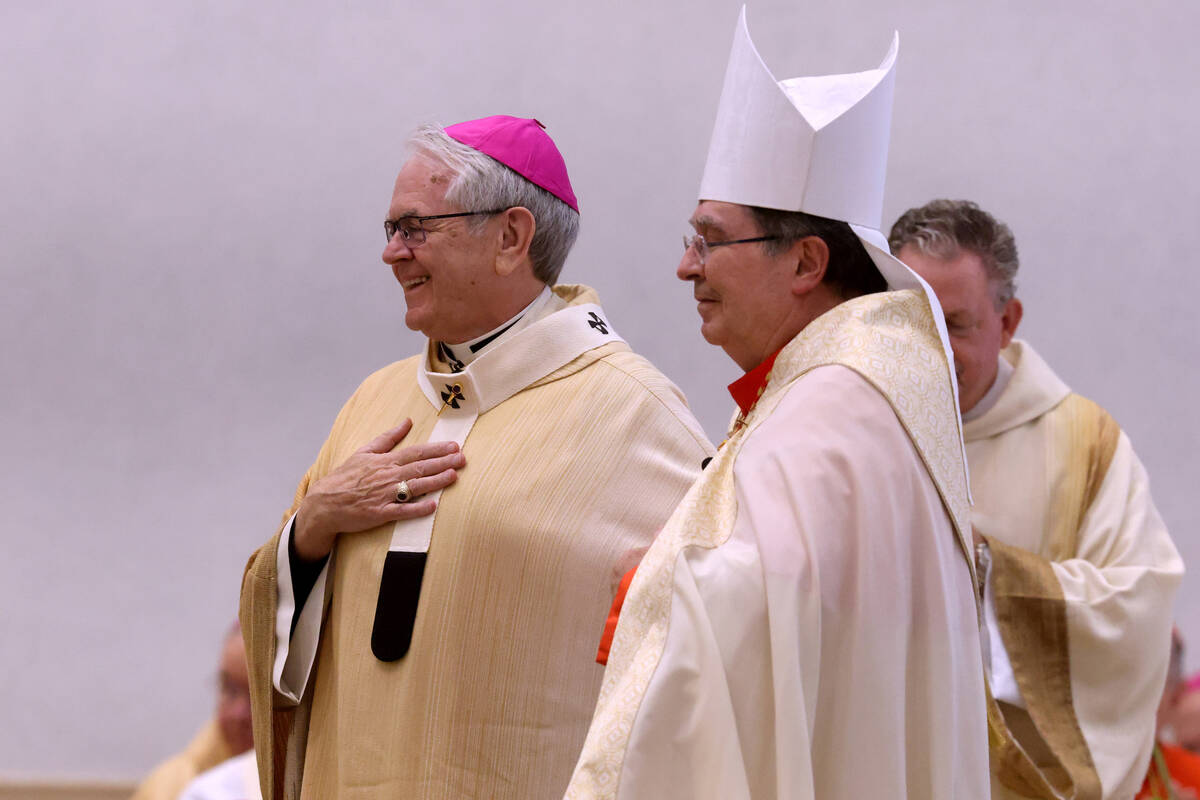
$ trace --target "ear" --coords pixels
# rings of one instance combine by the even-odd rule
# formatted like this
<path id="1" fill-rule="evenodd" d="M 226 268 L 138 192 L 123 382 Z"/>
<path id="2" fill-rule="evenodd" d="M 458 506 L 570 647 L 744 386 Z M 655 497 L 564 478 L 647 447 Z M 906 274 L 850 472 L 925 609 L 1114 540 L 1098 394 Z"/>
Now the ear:
<path id="1" fill-rule="evenodd" d="M 514 272 L 523 264 L 529 263 L 528 253 L 536 228 L 536 222 L 531 212 L 526 208 L 518 206 L 508 209 L 499 216 L 501 227 L 499 232 L 500 244 L 497 254 L 495 268 L 498 275 L 506 277 Z"/>
<path id="2" fill-rule="evenodd" d="M 830 254 L 828 244 L 818 236 L 807 236 L 794 243 L 788 253 L 788 257 L 794 260 L 796 267 L 791 286 L 793 295 L 800 296 L 808 294 L 817 288 L 822 282 L 828 266 Z"/>
<path id="3" fill-rule="evenodd" d="M 1007 303 L 1001 316 L 1001 347 L 1007 347 L 1015 334 L 1023 315 L 1023 307 L 1019 299 L 1013 298 Z"/>

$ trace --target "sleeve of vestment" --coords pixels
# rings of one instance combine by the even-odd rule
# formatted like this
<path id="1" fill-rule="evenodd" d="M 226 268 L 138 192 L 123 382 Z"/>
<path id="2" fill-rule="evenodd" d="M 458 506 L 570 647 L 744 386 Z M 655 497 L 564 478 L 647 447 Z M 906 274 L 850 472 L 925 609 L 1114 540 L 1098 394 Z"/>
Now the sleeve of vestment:
<path id="1" fill-rule="evenodd" d="M 1025 737 L 1041 741 L 1071 778 L 1075 798 L 1125 798 L 1134 795 L 1145 773 L 1154 738 L 1155 718 L 1167 665 L 1174 593 L 1182 574 L 1182 562 L 1153 503 L 1146 472 L 1123 432 L 1119 434 L 1108 465 L 1093 466 L 1094 497 L 1083 514 L 1071 557 L 1048 559 L 989 538 L 992 563 L 990 588 L 995 598 L 995 619 L 1027 712 L 1014 714 L 1018 725 L 1026 725 Z"/>
<path id="2" fill-rule="evenodd" d="M 281 697 L 292 703 L 300 703 L 315 661 L 323 613 L 327 597 L 326 586 L 330 557 L 311 563 L 302 561 L 295 550 L 294 537 L 296 514 L 292 515 L 281 532 L 276 556 L 277 592 L 275 655 L 272 664 L 272 685 Z M 307 600 L 314 595 L 312 603 Z"/>
<path id="3" fill-rule="evenodd" d="M 291 580 L 294 599 L 294 607 L 303 611 L 307 599 L 323 574 L 329 559 L 328 555 L 312 562 L 306 561 L 299 555 L 295 545 L 295 515 L 285 526 L 285 537 L 287 541 L 286 554 L 286 568 Z M 289 638 L 294 637 L 299 615 L 293 613 L 289 627 Z M 285 616 L 280 612 L 279 617 Z"/>

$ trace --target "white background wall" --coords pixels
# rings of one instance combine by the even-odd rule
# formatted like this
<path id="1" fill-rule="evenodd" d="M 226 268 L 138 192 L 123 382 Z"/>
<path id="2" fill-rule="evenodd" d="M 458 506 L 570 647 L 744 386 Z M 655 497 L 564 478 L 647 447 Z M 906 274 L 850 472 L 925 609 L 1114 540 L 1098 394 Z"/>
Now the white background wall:
<path id="1" fill-rule="evenodd" d="M 420 340 L 403 326 L 403 297 L 380 258 L 381 227 L 405 134 L 418 123 L 505 113 L 540 118 L 561 147 L 582 205 L 583 230 L 563 278 L 597 287 L 621 333 L 682 386 L 713 439 L 720 439 L 730 406 L 722 387 L 737 374 L 731 362 L 701 341 L 689 288 L 673 279 L 685 220 L 692 209 L 739 4 L 735 0 L 469 3 L 106 2 L 7 0 L 0 5 L 0 409 L 4 445 L 0 462 L 0 774 L 133 778 L 181 746 L 210 712 L 217 643 L 233 616 L 244 559 L 271 533 L 341 403 L 370 370 L 416 351 Z M 1150 472 L 1158 504 L 1186 558 L 1200 565 L 1195 496 L 1198 475 L 1196 222 L 1200 214 L 1198 5 L 1193 2 L 919 2 L 770 0 L 749 8 L 751 33 L 779 77 L 871 68 L 883 57 L 893 28 L 902 35 L 884 227 L 906 208 L 937 196 L 971 197 L 1012 225 L 1021 248 L 1024 333 L 1074 387 L 1105 405 L 1127 429 Z M 1176 609 L 1186 637 L 1200 649 L 1199 583 L 1188 578 Z"/>

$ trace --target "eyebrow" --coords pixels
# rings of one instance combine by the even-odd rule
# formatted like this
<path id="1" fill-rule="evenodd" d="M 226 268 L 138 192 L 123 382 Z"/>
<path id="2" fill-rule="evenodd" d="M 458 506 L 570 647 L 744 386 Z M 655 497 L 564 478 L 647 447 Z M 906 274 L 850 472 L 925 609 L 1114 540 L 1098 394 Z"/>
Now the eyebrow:
<path id="1" fill-rule="evenodd" d="M 398 220 L 410 217 L 416 217 L 421 216 L 420 211 L 409 208 L 399 214 L 393 215 L 389 213 L 388 220 Z"/>
<path id="2" fill-rule="evenodd" d="M 689 223 L 694 229 L 707 228 L 715 230 L 719 232 L 724 232 L 724 229 L 716 219 L 707 215 L 698 215 L 689 220 Z"/>

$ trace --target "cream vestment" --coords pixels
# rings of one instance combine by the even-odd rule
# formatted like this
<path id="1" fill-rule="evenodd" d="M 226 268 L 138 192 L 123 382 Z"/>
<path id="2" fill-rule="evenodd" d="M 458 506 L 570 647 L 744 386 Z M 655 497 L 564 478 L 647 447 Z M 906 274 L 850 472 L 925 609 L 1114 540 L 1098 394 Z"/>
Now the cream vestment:
<path id="1" fill-rule="evenodd" d="M 261 800 L 255 752 L 251 750 L 228 760 L 202 773 L 189 783 L 176 800 Z"/>
<path id="2" fill-rule="evenodd" d="M 233 753 L 221 734 L 219 727 L 215 719 L 207 722 L 184 750 L 156 767 L 139 786 L 131 800 L 176 800 L 183 789 L 198 775 L 231 758 Z"/>
<path id="3" fill-rule="evenodd" d="M 778 354 L 761 397 L 679 506 L 641 564 L 624 601 L 592 727 L 567 794 L 569 798 L 779 800 L 959 800 L 986 796 L 988 776 L 986 704 L 969 536 L 967 484 L 947 361 L 928 302 L 918 290 L 873 294 L 845 302 L 812 322 Z"/>
<path id="4" fill-rule="evenodd" d="M 1115 421 L 1095 403 L 1070 391 L 1028 344 L 1016 340 L 1002 354 L 1015 369 L 994 406 L 963 425 L 974 499 L 972 523 L 987 540 L 990 554 L 987 619 L 993 654 L 1006 650 L 1011 671 L 998 658 L 992 687 L 1019 747 L 1010 744 L 993 750 L 994 797 L 1053 797 L 1123 800 L 1134 796 L 1144 778 L 1154 738 L 1155 716 L 1167 667 L 1174 595 L 1183 566 L 1151 498 L 1146 471 Z"/>
<path id="5" fill-rule="evenodd" d="M 436 515 L 340 537 L 331 558 L 299 615 L 294 636 L 289 633 L 286 543 L 278 535 L 252 557 L 245 576 L 241 608 L 252 681 L 256 741 L 265 798 L 548 798 L 562 795 L 582 744 L 603 673 L 594 662 L 595 648 L 616 583 L 632 557 L 649 544 L 713 451 L 675 386 L 614 334 L 591 289 L 559 285 L 557 309 L 528 324 L 504 333 L 460 373 L 432 372 L 429 353 L 393 364 L 370 376 L 348 401 L 297 493 L 290 517 L 309 486 L 378 434 L 411 416 L 414 427 L 402 446 L 429 440 L 459 440 L 467 461 L 456 483 L 442 493 Z M 428 549 L 410 648 L 402 658 L 383 662 L 372 651 L 382 567 L 390 554 L 423 552 Z"/>

